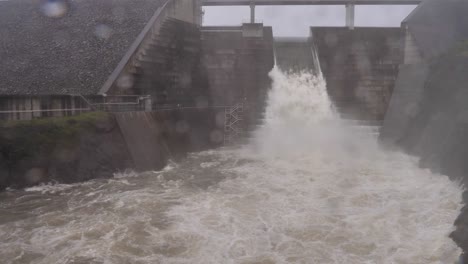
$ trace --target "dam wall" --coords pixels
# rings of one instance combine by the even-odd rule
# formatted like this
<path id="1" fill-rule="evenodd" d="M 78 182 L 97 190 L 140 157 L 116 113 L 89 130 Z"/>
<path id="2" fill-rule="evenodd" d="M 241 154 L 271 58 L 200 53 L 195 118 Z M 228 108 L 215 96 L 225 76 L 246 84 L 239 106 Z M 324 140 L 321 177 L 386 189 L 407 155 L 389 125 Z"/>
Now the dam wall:
<path id="1" fill-rule="evenodd" d="M 229 106 L 242 103 L 246 106 L 245 120 L 247 127 L 252 125 L 259 121 L 264 109 L 266 100 L 267 92 L 270 87 L 271 83 L 268 73 L 272 70 L 274 65 L 273 46 L 273 35 L 271 27 L 265 27 L 261 24 L 245 24 L 240 27 L 202 27 L 202 59 L 204 67 L 206 68 L 211 98 L 211 104 L 214 106 Z"/>
<path id="2" fill-rule="evenodd" d="M 194 24 L 175 19 L 167 19 L 163 24 L 158 34 L 154 37 L 152 42 L 145 46 L 140 56 L 136 59 L 134 64 L 129 70 L 128 75 L 124 75 L 130 80 L 130 85 L 126 86 L 120 86 L 116 85 L 115 89 L 110 89 L 108 93 L 115 94 L 134 94 L 147 95 L 151 96 L 152 104 L 152 109 L 163 108 L 178 106 L 196 106 L 198 101 L 206 101 L 208 104 L 209 92 L 204 67 L 201 63 L 201 37 L 199 27 Z"/>
<path id="3" fill-rule="evenodd" d="M 272 29 L 259 24 L 249 24 L 225 30 L 201 30 L 195 23 L 174 16 L 166 19 L 160 25 L 156 34 L 146 36 L 148 40 L 125 60 L 124 66 L 111 83 L 103 93 L 83 95 L 13 95 L 0 102 L 0 110 L 7 110 L 0 126 L 0 190 L 9 187 L 18 188 L 50 182 L 71 183 L 98 178 L 111 178 L 114 173 L 128 169 L 142 171 L 162 169 L 169 160 L 178 160 L 190 152 L 199 151 L 220 146 L 225 140 L 227 109 L 239 103 L 245 104 L 239 120 L 245 129 L 254 126 L 263 112 L 265 100 L 270 81 L 268 74 L 273 67 L 273 44 Z"/>
<path id="4" fill-rule="evenodd" d="M 223 142 L 223 123 L 217 123 L 217 112 L 213 109 L 190 109 L 188 110 L 173 110 L 149 112 L 138 112 L 116 113 L 115 116 L 128 148 L 133 160 L 136 169 L 140 171 L 154 170 L 163 168 L 169 160 L 176 161 L 185 156 L 187 153 L 204 150 L 218 146 Z"/>
<path id="5" fill-rule="evenodd" d="M 401 30 L 397 28 L 359 28 L 351 29 L 338 27 L 313 27 L 311 31 L 312 41 L 317 49 L 321 69 L 327 82 L 328 94 L 344 118 L 371 120 L 383 120 L 392 94 L 402 56 L 401 44 Z"/>
<path id="6" fill-rule="evenodd" d="M 319 65 L 316 65 L 317 59 L 313 50 L 314 49 L 313 45 L 310 41 L 310 38 L 275 38 L 274 43 L 276 64 L 281 70 L 286 71 L 299 72 L 304 71 L 317 72 Z"/>
<path id="7" fill-rule="evenodd" d="M 405 63 L 400 66 L 400 70 L 394 91 L 381 133 L 381 139 L 384 143 L 401 147 L 408 152 L 421 157 L 421 164 L 425 166 L 455 178 L 466 177 L 465 165 L 456 160 L 461 157 L 456 150 L 452 153 L 458 142 L 464 142 L 462 138 L 455 132 L 464 127 L 465 105 L 463 101 L 466 97 L 465 88 L 467 81 L 464 75 L 466 68 L 468 29 L 468 18 L 464 15 L 468 8 L 468 4 L 464 1 L 453 0 L 443 4 L 438 1 L 429 0 L 420 5 L 402 24 L 405 38 L 402 42 L 404 46 Z"/>
<path id="8" fill-rule="evenodd" d="M 468 74 L 468 18 L 466 14 L 468 10 L 468 2 L 461 0 L 443 1 L 429 0 L 422 3 L 402 24 L 405 38 L 403 42 L 404 48 L 404 64 L 400 66 L 399 74 L 381 132 L 380 138 L 384 145 L 399 148 L 419 158 L 421 167 L 427 168 L 450 177 L 466 186 L 468 182 L 468 166 L 466 160 L 468 153 L 468 109 L 466 101 L 468 97 Z M 451 235 L 454 241 L 462 248 L 464 252 L 468 252 L 468 208 L 465 206 L 455 223 L 456 229 Z M 463 196 L 465 205 L 468 201 L 468 194 L 466 190 Z"/>

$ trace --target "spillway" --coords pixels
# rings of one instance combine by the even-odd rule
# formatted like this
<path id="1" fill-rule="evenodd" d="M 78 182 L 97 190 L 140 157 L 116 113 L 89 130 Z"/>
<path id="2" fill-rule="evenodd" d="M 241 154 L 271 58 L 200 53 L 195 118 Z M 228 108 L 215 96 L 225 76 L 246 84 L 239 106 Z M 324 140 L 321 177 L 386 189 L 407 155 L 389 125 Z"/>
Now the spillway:
<path id="1" fill-rule="evenodd" d="M 328 97 L 323 77 L 305 72 L 287 74 L 275 68 L 270 75 L 274 84 L 269 93 L 263 124 L 255 131 L 247 144 L 192 154 L 180 163 L 172 163 L 163 170 L 141 173 L 125 172 L 117 173 L 113 179 L 100 179 L 73 185 L 45 185 L 22 190 L 10 190 L 0 194 L 0 255 L 3 263 L 270 263 L 409 263 L 413 264 L 454 263 L 461 252 L 448 236 L 453 229 L 453 223 L 461 208 L 461 186 L 445 177 L 419 168 L 416 159 L 400 153 L 382 149 L 371 132 L 338 118 Z"/>

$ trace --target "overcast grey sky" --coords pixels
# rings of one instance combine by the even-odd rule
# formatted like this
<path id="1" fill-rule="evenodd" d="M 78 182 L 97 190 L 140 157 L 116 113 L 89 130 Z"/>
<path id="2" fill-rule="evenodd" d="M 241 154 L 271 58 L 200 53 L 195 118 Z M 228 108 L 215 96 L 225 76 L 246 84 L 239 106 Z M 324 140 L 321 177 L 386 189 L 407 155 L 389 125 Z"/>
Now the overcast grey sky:
<path id="1" fill-rule="evenodd" d="M 308 36 L 308 28 L 311 26 L 344 26 L 345 22 L 345 6 L 269 6 L 267 7 L 257 7 L 256 12 L 257 22 L 262 22 L 266 25 L 273 26 L 275 36 Z M 386 27 L 399 26 L 401 22 L 416 6 L 356 6 L 356 26 L 382 26 Z M 204 25 L 238 25 L 244 22 L 248 22 L 250 18 L 250 11 L 249 7 L 205 7 Z"/>

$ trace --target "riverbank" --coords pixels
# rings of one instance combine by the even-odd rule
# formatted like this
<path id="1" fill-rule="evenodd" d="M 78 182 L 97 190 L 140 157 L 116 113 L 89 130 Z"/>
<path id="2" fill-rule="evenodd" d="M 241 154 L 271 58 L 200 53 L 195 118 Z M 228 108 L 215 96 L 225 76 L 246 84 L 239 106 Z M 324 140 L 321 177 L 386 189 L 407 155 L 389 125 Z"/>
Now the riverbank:
<path id="1" fill-rule="evenodd" d="M 71 183 L 88 180 L 94 178 L 111 178 L 115 172 L 133 167 L 133 162 L 127 148 L 116 121 L 112 114 L 95 112 L 82 114 L 77 116 L 34 120 L 30 121 L 11 121 L 0 124 L 0 190 L 7 187 L 20 188 L 35 185 L 40 183 L 49 182 Z"/>

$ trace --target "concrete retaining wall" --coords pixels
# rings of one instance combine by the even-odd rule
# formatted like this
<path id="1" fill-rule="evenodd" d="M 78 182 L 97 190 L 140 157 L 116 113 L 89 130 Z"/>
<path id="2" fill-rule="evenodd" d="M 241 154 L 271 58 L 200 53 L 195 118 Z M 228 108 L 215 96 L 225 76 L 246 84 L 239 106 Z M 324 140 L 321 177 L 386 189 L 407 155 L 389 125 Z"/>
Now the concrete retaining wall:
<path id="1" fill-rule="evenodd" d="M 217 112 L 213 109 L 202 109 L 194 110 L 173 110 L 153 112 L 142 112 L 116 113 L 115 115 L 121 131 L 133 160 L 136 169 L 142 171 L 160 169 L 165 166 L 169 159 L 176 160 L 184 156 L 189 152 L 199 151 L 218 146 L 223 142 L 223 123 L 217 123 Z"/>
<path id="2" fill-rule="evenodd" d="M 311 32 L 313 41 L 318 50 L 321 68 L 326 79 L 328 92 L 336 107 L 345 117 L 375 120 L 382 120 L 386 112 L 398 71 L 398 66 L 401 62 L 402 54 L 400 42 L 401 38 L 400 28 L 358 28 L 351 30 L 344 28 L 331 28 L 312 28 Z"/>
<path id="3" fill-rule="evenodd" d="M 406 130 L 414 120 L 421 109 L 422 98 L 425 92 L 424 88 L 429 74 L 429 65 L 425 64 L 414 64 L 410 65 L 400 65 L 400 72 L 395 87 L 383 125 L 380 136 L 385 144 L 399 144 L 405 136 Z"/>
<path id="4" fill-rule="evenodd" d="M 241 27 L 206 27 L 202 29 L 203 64 L 207 71 L 209 85 L 212 105 L 217 106 L 229 106 L 243 102 L 248 106 L 247 115 L 247 123 L 253 124 L 259 120 L 265 106 L 267 91 L 270 87 L 271 81 L 268 74 L 274 66 L 273 49 L 273 39 L 272 28 L 263 26 L 262 24 L 245 24 Z"/>
<path id="5" fill-rule="evenodd" d="M 468 181 L 468 164 L 466 160 L 468 153 L 468 106 L 467 102 L 468 94 L 468 47 L 467 43 L 468 37 L 468 2 L 463 0 L 452 0 L 446 1 L 426 0 L 403 22 L 406 37 L 405 42 L 405 65 L 401 66 L 399 75 L 381 133 L 381 139 L 385 144 L 401 148 L 407 152 L 420 158 L 420 166 L 445 175 L 466 185 Z M 454 240 L 464 251 L 468 253 L 468 207 L 465 206 L 455 223 L 456 229 L 451 235 Z M 468 203 L 468 194 L 466 190 L 463 196 L 464 202 Z"/>
<path id="6" fill-rule="evenodd" d="M 153 42 L 149 43 L 140 57 L 136 60 L 135 64 L 130 73 L 126 77 L 130 80 L 129 85 L 122 89 L 118 89 L 110 91 L 112 93 L 117 93 L 151 95 L 153 105 L 153 109 L 181 106 L 185 107 L 192 106 L 208 106 L 210 96 L 204 67 L 201 63 L 201 38 L 199 28 L 193 24 L 173 19 L 168 19 L 163 25 L 158 35 L 153 38 Z"/>

